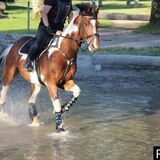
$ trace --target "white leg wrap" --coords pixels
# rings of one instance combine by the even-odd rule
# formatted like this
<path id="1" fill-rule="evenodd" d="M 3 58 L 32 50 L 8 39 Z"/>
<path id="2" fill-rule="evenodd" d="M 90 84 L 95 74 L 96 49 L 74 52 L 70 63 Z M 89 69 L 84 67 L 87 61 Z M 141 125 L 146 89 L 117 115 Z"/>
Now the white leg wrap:
<path id="1" fill-rule="evenodd" d="M 80 95 L 81 91 L 81 90 L 78 85 L 74 85 L 71 89 L 72 90 L 69 90 L 73 92 L 73 96 L 76 97 L 78 97 Z"/>
<path id="2" fill-rule="evenodd" d="M 35 89 L 29 99 L 28 103 L 34 103 L 35 104 L 36 99 L 39 92 L 40 92 L 41 86 L 37 85 L 36 84 Z"/>
<path id="3" fill-rule="evenodd" d="M 2 86 L 1 94 L 0 99 L 0 105 L 5 103 L 5 101 L 8 89 L 9 89 L 9 86 Z"/>
<path id="4" fill-rule="evenodd" d="M 55 112 L 60 112 L 61 110 L 61 106 L 60 102 L 58 98 L 57 99 L 53 99 L 52 97 L 52 101 L 54 108 Z"/>

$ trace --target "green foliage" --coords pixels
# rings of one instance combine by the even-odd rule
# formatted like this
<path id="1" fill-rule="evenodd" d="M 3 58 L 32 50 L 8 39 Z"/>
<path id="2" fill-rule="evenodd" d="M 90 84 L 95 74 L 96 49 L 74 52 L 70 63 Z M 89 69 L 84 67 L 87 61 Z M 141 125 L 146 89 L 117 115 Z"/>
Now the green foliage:
<path id="1" fill-rule="evenodd" d="M 149 0 L 140 0 L 140 5 L 139 7 L 135 7 L 135 5 L 133 1 L 132 1 L 130 6 L 128 8 L 126 5 L 126 0 L 105 0 L 107 1 L 103 1 L 103 5 L 100 9 L 100 13 L 118 13 L 133 14 L 150 15 L 151 1 Z"/>
<path id="2" fill-rule="evenodd" d="M 14 4 L 8 4 L 7 9 L 4 13 L 8 15 L 8 18 L 4 19 L 0 19 L 0 31 L 3 32 L 26 33 L 27 31 L 27 7 L 25 5 L 20 6 L 16 5 L 16 3 Z M 30 20 L 31 26 L 30 25 L 31 29 L 31 32 L 34 32 L 37 28 L 38 22 L 36 21 L 31 18 Z"/>
<path id="3" fill-rule="evenodd" d="M 8 19 L 0 19 L 0 32 L 8 32 L 25 33 L 27 30 L 27 0 L 15 0 L 15 3 L 8 3 L 5 13 L 8 14 Z M 117 13 L 136 14 L 145 14 L 149 15 L 150 13 L 150 0 L 141 0 L 140 2 L 140 6 L 137 8 L 135 8 L 134 3 L 128 8 L 127 6 L 126 8 L 126 0 L 103 0 L 103 7 L 100 8 L 100 13 Z M 33 20 L 31 17 L 30 22 L 31 31 L 34 32 L 37 28 L 39 21 Z M 107 27 L 111 25 L 111 21 L 107 20 L 99 20 L 100 24 L 100 27 Z M 84 2 L 90 2 L 86 0 L 77 1 L 73 0 L 73 4 Z M 32 17 L 32 12 L 30 16 Z"/>

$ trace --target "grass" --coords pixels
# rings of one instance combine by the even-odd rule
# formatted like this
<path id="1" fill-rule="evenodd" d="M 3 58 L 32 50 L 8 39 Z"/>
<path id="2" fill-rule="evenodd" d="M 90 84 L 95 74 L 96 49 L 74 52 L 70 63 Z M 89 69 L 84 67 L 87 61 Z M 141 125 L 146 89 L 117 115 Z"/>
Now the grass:
<path id="1" fill-rule="evenodd" d="M 8 14 L 9 18 L 7 19 L 0 19 L 0 32 L 19 33 L 26 33 L 27 31 L 27 1 L 25 0 L 16 0 L 16 3 L 12 3 L 8 4 L 7 10 L 5 12 Z M 140 1 L 141 5 L 137 8 L 135 8 L 133 2 L 132 3 L 130 7 L 126 7 L 126 0 L 103 0 L 103 7 L 100 8 L 100 13 L 117 13 L 136 14 L 145 14 L 149 15 L 150 13 L 150 0 L 142 0 Z M 31 18 L 30 21 L 31 21 L 30 25 L 31 31 L 30 33 L 34 33 L 36 30 L 39 22 Z M 111 25 L 111 21 L 107 20 L 99 20 L 100 22 L 100 27 L 107 27 Z M 73 1 L 73 4 L 83 2 L 89 2 L 89 0 L 87 1 L 82 0 L 80 1 Z"/>
<path id="2" fill-rule="evenodd" d="M 80 51 L 80 54 L 84 54 L 91 55 L 97 54 L 108 55 L 106 54 L 111 55 L 109 54 L 116 55 L 133 55 L 142 56 L 140 55 L 147 56 L 160 56 L 160 47 L 152 47 L 139 49 L 131 48 L 122 48 L 116 47 L 118 48 L 110 48 L 104 49 L 100 49 L 94 53 L 95 54 L 89 52 L 89 51 L 84 52 Z"/>
<path id="3" fill-rule="evenodd" d="M 118 13 L 133 14 L 150 15 L 151 5 L 151 0 L 140 0 L 140 5 L 139 7 L 135 7 L 135 5 L 133 1 L 132 1 L 130 6 L 128 8 L 126 5 L 126 0 L 103 0 L 102 4 L 104 5 L 101 7 L 100 8 L 100 13 Z M 73 4 L 78 3 L 85 2 L 89 2 L 89 0 L 87 1 L 88 0 L 83 0 L 79 1 L 73 0 Z"/>
<path id="4" fill-rule="evenodd" d="M 8 11 L 6 11 L 9 17 L 9 18 L 4 19 L 0 19 L 0 30 L 1 32 L 14 33 L 26 33 L 27 29 L 27 8 L 23 6 L 18 6 L 14 5 L 10 4 L 12 5 L 8 5 L 7 10 Z M 38 22 L 32 19 L 30 19 L 31 27 L 31 33 L 35 31 L 38 25 Z"/>
<path id="5" fill-rule="evenodd" d="M 140 1 L 140 5 L 139 7 L 135 7 L 134 2 L 132 1 L 130 6 L 128 8 L 126 5 L 126 0 L 105 0 L 107 1 L 103 1 L 103 7 L 100 8 L 100 13 L 117 13 L 132 14 L 149 15 L 150 15 L 151 7 L 151 1 L 149 0 L 142 0 Z"/>

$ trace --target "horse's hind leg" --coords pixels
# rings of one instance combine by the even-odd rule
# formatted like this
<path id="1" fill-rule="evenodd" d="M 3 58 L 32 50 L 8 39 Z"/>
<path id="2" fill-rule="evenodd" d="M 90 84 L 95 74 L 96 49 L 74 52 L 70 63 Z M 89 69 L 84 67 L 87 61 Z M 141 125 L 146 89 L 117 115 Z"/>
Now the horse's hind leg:
<path id="1" fill-rule="evenodd" d="M 3 78 L 2 83 L 2 87 L 0 95 L 0 105 L 2 108 L 3 104 L 5 104 L 7 93 L 10 85 L 12 81 L 15 74 L 16 68 L 14 65 L 13 67 L 9 68 L 6 67 L 5 69 Z"/>
<path id="2" fill-rule="evenodd" d="M 73 96 L 72 97 L 67 103 L 62 106 L 62 113 L 66 111 L 69 111 L 73 104 L 74 102 L 75 104 L 75 102 L 79 96 L 81 92 L 81 91 L 78 85 L 76 84 L 75 83 L 73 80 L 71 80 L 67 81 L 64 85 L 65 92 L 66 91 L 68 91 L 73 92 Z"/>
<path id="3" fill-rule="evenodd" d="M 29 110 L 27 111 L 29 111 L 29 115 L 32 121 L 32 125 L 35 126 L 39 126 L 40 125 L 39 120 L 37 109 L 35 104 L 37 96 L 40 91 L 41 87 L 40 85 L 32 84 L 31 87 L 31 94 L 28 102 L 29 106 Z"/>

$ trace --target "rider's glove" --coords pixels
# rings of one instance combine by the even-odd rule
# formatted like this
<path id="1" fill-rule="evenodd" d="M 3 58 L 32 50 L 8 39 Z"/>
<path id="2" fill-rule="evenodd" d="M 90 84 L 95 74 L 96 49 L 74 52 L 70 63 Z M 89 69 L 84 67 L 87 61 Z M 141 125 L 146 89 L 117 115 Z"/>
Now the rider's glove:
<path id="1" fill-rule="evenodd" d="M 53 34 L 53 31 L 51 27 L 50 26 L 46 26 L 46 29 L 49 34 Z"/>

